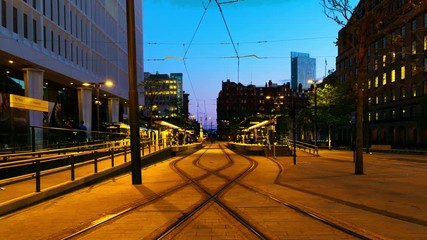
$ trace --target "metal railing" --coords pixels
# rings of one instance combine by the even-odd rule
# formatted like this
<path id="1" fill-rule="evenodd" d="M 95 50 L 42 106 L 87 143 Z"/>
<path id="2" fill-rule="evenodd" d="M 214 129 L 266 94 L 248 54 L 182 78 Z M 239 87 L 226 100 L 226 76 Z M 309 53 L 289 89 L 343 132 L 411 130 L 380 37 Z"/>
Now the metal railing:
<path id="1" fill-rule="evenodd" d="M 318 154 L 318 146 L 311 144 L 299 141 L 295 141 L 291 139 L 288 139 L 289 143 L 293 148 L 293 144 L 296 144 L 296 147 L 300 149 L 300 150 L 307 151 L 309 153 L 317 156 Z"/>
<path id="2" fill-rule="evenodd" d="M 116 157 L 123 156 L 122 160 L 119 164 L 125 164 L 128 160 L 127 154 L 130 153 L 130 143 L 129 139 L 122 139 L 122 140 L 106 142 L 52 150 L 46 150 L 42 151 L 7 154 L 0 155 L 0 157 L 6 160 L 0 164 L 0 186 L 4 186 L 24 180 L 35 179 L 35 192 L 41 192 L 41 183 L 42 176 L 60 172 L 69 172 L 69 180 L 73 182 L 76 178 L 76 168 L 93 164 L 93 170 L 91 174 L 95 174 L 99 172 L 99 165 L 101 161 L 106 161 L 111 160 L 110 166 L 106 168 L 105 163 L 103 164 L 105 169 L 112 168 L 119 165 Z M 171 141 L 167 139 L 160 139 L 156 141 L 151 140 L 144 140 L 140 142 L 140 156 L 142 156 L 171 146 Z M 10 172 L 19 172 L 18 176 L 11 176 Z"/>

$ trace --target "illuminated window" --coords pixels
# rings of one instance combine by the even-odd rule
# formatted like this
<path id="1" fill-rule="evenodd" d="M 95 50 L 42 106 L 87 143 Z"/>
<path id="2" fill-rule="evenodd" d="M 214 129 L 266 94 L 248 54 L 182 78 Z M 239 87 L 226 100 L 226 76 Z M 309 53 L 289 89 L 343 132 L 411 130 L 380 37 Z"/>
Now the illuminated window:
<path id="1" fill-rule="evenodd" d="M 392 55 L 392 57 L 391 62 L 394 63 L 395 61 L 396 52 L 395 54 L 394 50 L 391 55 Z"/>
<path id="2" fill-rule="evenodd" d="M 386 55 L 383 55 L 382 60 L 383 63 L 382 64 L 383 67 L 387 66 L 386 65 Z"/>
<path id="3" fill-rule="evenodd" d="M 413 41 L 411 45 L 412 47 L 411 46 L 412 51 L 411 51 L 413 55 L 417 53 L 416 48 L 416 41 Z"/>
<path id="4" fill-rule="evenodd" d="M 425 50 L 427 50 L 427 34 L 425 37 L 424 35 L 423 48 Z"/>
<path id="5" fill-rule="evenodd" d="M 394 68 L 391 72 L 391 82 L 395 82 L 395 71 Z"/>
<path id="6" fill-rule="evenodd" d="M 379 60 L 375 59 L 374 64 L 374 70 L 378 70 L 378 61 Z"/>
<path id="7" fill-rule="evenodd" d="M 371 121 L 371 113 L 369 113 L 368 116 L 368 121 Z"/>
<path id="8" fill-rule="evenodd" d="M 415 97 L 417 96 L 416 85 L 417 84 L 412 84 L 412 96 Z"/>
<path id="9" fill-rule="evenodd" d="M 379 104 L 379 97 L 377 95 L 375 99 L 375 104 Z"/>
<path id="10" fill-rule="evenodd" d="M 394 110 L 392 110 L 392 118 L 395 119 L 396 117 L 396 111 Z"/>
<path id="11" fill-rule="evenodd" d="M 386 80 L 387 76 L 386 73 L 383 73 L 383 76 L 382 85 L 386 85 L 387 83 L 387 78 Z"/>
<path id="12" fill-rule="evenodd" d="M 404 80 L 405 78 L 405 66 L 402 66 L 401 69 L 401 80 Z"/>
<path id="13" fill-rule="evenodd" d="M 371 80 L 368 80 L 368 89 L 371 89 Z"/>
<path id="14" fill-rule="evenodd" d="M 377 75 L 375 78 L 375 82 L 374 86 L 377 87 L 378 87 L 379 82 L 378 77 Z"/>
<path id="15" fill-rule="evenodd" d="M 377 111 L 375 114 L 375 120 L 378 120 L 379 119 L 379 115 Z"/>

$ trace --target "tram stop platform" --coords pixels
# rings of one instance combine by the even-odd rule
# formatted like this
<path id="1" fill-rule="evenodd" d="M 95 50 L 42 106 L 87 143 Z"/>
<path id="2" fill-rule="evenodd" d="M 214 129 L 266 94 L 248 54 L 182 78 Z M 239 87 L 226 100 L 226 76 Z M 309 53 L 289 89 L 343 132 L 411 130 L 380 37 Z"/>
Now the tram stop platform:
<path id="1" fill-rule="evenodd" d="M 278 156 L 275 160 L 283 167 L 281 172 L 268 167 L 273 165 L 266 164 L 256 184 L 256 188 L 269 189 L 288 201 L 327 217 L 341 221 L 370 233 L 373 239 L 426 239 L 427 233 L 427 159 L 426 155 L 395 154 L 379 153 L 364 154 L 364 175 L 355 175 L 352 151 L 320 150 L 318 157 L 298 150 L 296 160 L 289 156 Z M 178 156 L 153 164 L 142 169 L 143 185 L 131 185 L 132 177 L 129 172 L 31 206 L 0 217 L 0 236 L 4 239 L 61 239 L 67 232 L 80 228 L 82 223 L 99 220 L 118 210 L 138 202 L 145 201 L 163 190 L 173 186 L 180 177 L 169 173 L 171 161 L 182 156 Z M 162 215 L 154 216 L 147 219 L 131 219 L 123 224 L 127 226 L 134 225 L 149 226 L 158 224 L 162 219 Z M 105 238 L 116 239 L 131 239 L 133 235 L 120 228 L 116 228 L 113 233 Z M 263 156 L 250 156 L 258 162 L 270 162 L 274 159 Z M 168 203 L 170 208 L 188 200 L 187 197 Z M 14 189 L 2 189 L 0 194 L 9 194 L 14 191 L 20 191 L 19 186 Z M 270 218 L 274 218 L 276 213 L 272 210 Z"/>

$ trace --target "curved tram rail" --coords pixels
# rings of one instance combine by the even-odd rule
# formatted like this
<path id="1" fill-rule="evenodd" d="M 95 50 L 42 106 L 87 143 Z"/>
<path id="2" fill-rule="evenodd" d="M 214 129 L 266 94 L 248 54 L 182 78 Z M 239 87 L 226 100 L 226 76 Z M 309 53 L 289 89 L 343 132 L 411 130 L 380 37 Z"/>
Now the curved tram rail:
<path id="1" fill-rule="evenodd" d="M 262 216 L 252 216 L 243 211 L 244 207 L 238 206 L 243 203 L 236 202 L 228 194 L 237 188 L 244 189 L 249 197 L 265 199 L 256 208 L 263 209 L 264 205 L 277 205 L 269 211 L 275 211 L 284 207 L 290 214 L 284 218 L 298 219 L 303 218 L 308 219 L 298 224 L 316 222 L 316 232 L 320 224 L 321 232 L 329 232 L 338 239 L 371 239 L 338 223 L 327 220 L 290 203 L 283 201 L 267 192 L 255 188 L 240 180 L 252 173 L 257 167 L 259 163 L 251 158 L 235 154 L 231 155 L 220 145 L 210 145 L 194 154 L 171 161 L 169 165 L 184 181 L 150 198 L 142 200 L 130 207 L 123 209 L 100 220 L 90 223 L 84 228 L 64 238 L 69 239 L 90 237 L 92 233 L 102 232 L 103 228 L 110 227 L 116 223 L 119 219 L 128 217 L 141 209 L 151 204 L 159 204 L 167 198 L 189 187 L 196 189 L 202 197 L 195 203 L 181 212 L 180 216 L 171 218 L 166 224 L 161 226 L 155 231 L 148 235 L 142 236 L 142 238 L 153 239 L 165 239 L 188 238 L 189 229 L 192 224 L 197 224 L 196 220 L 200 215 L 212 210 L 211 206 L 214 205 L 229 215 L 227 219 L 234 219 L 234 226 L 239 230 L 234 233 L 238 238 L 253 239 L 271 239 L 287 237 L 278 234 L 289 234 L 272 230 L 267 226 L 262 224 Z M 330 234 L 322 237 L 329 238 Z M 297 236 L 297 232 L 290 235 Z M 220 146 L 215 149 L 211 146 Z"/>

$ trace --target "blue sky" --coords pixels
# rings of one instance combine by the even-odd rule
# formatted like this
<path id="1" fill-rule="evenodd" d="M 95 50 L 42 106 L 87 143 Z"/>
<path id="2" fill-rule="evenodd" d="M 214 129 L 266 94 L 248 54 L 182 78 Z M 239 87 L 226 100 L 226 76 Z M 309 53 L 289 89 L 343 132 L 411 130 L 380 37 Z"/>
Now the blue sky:
<path id="1" fill-rule="evenodd" d="M 239 82 L 245 85 L 251 84 L 262 86 L 270 80 L 280 84 L 289 81 L 291 77 L 290 64 L 290 51 L 309 53 L 311 57 L 316 58 L 317 78 L 322 78 L 325 74 L 325 59 L 327 70 L 335 69 L 335 58 L 337 54 L 337 49 L 334 43 L 340 28 L 337 24 L 325 16 L 319 0 L 241 0 L 237 1 L 223 0 L 218 2 L 234 2 L 220 5 L 229 30 L 229 34 L 216 2 L 207 0 L 143 0 L 144 60 L 144 71 L 154 73 L 167 73 L 182 72 L 184 76 L 184 91 L 190 94 L 190 114 L 203 118 L 204 124 L 206 119 L 212 118 L 215 126 L 216 116 L 216 99 L 221 88 L 221 82 L 229 79 L 234 82 Z M 236 56 L 236 50 L 241 59 L 239 65 Z M 196 29 L 205 11 L 204 17 L 197 31 Z M 354 6 L 359 2 L 354 0 L 349 2 Z M 235 45 L 231 44 L 230 35 Z M 185 55 L 185 61 L 181 60 Z"/>

